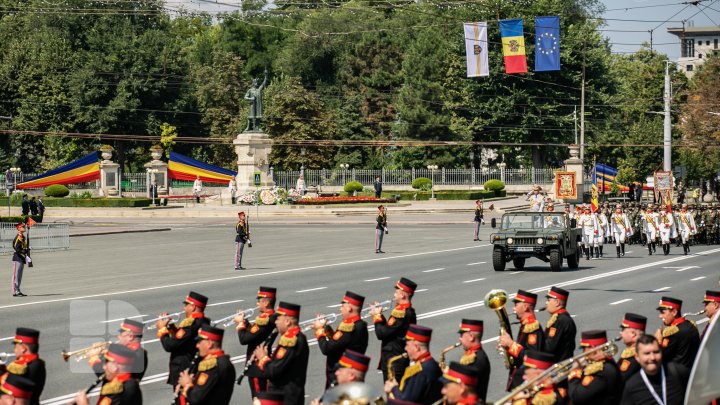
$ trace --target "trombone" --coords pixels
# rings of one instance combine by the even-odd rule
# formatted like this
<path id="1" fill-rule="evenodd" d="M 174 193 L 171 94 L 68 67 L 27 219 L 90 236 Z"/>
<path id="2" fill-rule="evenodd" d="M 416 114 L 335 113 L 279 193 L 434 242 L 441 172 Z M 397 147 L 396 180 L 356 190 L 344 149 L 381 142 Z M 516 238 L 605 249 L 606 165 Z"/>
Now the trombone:
<path id="1" fill-rule="evenodd" d="M 244 310 L 238 311 L 226 317 L 217 320 L 211 321 L 211 325 L 214 326 L 222 323 L 225 328 L 234 324 L 235 324 L 234 318 L 240 314 L 244 314 L 244 318 L 248 318 L 253 316 L 255 312 L 259 307 L 251 308 Z"/>
<path id="2" fill-rule="evenodd" d="M 305 332 L 310 330 L 314 328 L 314 323 L 319 320 L 325 320 L 327 325 L 331 324 L 335 322 L 340 315 L 334 313 L 327 315 L 318 315 L 317 317 L 302 322 L 297 325 L 301 328 L 301 332 Z"/>
<path id="3" fill-rule="evenodd" d="M 161 320 L 170 319 L 170 323 L 176 323 L 179 319 L 181 315 L 185 313 L 184 311 L 174 313 L 163 316 L 161 316 L 142 322 L 145 325 L 150 325 L 146 327 L 148 330 L 152 330 L 157 329 L 156 322 Z"/>
<path id="4" fill-rule="evenodd" d="M 8 359 L 16 357 L 15 353 L 0 352 L 0 364 L 6 364 L 6 363 Z"/>
<path id="5" fill-rule="evenodd" d="M 99 342 L 87 347 L 77 350 L 70 352 L 63 350 L 61 353 L 64 361 L 67 362 L 72 357 L 77 356 L 76 361 L 80 361 L 87 358 L 87 353 L 95 349 L 101 349 L 101 351 L 105 351 L 109 346 L 112 342 L 108 341 Z"/>

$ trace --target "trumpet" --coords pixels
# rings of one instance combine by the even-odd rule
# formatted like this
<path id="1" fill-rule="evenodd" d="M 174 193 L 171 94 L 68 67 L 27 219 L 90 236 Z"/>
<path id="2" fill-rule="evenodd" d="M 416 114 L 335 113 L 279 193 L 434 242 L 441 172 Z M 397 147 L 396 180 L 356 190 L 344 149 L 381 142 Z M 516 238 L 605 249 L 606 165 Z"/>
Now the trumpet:
<path id="1" fill-rule="evenodd" d="M 259 309 L 259 306 L 254 308 L 250 308 L 245 310 L 239 311 L 228 316 L 214 321 L 211 321 L 211 325 L 214 326 L 218 324 L 222 323 L 225 328 L 234 324 L 235 324 L 234 318 L 240 314 L 244 314 L 244 317 L 247 318 L 254 316 L 255 311 Z"/>
<path id="2" fill-rule="evenodd" d="M 0 352 L 0 364 L 6 364 L 6 363 L 9 358 L 14 358 L 16 355 L 14 353 Z"/>
<path id="3" fill-rule="evenodd" d="M 485 305 L 489 308 L 495 311 L 499 319 L 500 327 L 500 334 L 502 335 L 503 331 L 509 335 L 512 339 L 512 332 L 510 326 L 509 318 L 505 306 L 508 299 L 508 296 L 506 291 L 499 289 L 489 291 L 484 298 Z M 498 352 L 503 358 L 506 369 L 510 369 L 513 361 L 511 357 L 504 348 L 498 346 Z"/>
<path id="4" fill-rule="evenodd" d="M 305 332 L 314 329 L 314 325 L 315 321 L 320 320 L 325 320 L 327 325 L 335 322 L 340 314 L 334 314 L 318 316 L 315 318 L 304 321 L 298 324 L 301 330 L 301 332 Z"/>
<path id="5" fill-rule="evenodd" d="M 685 313 L 683 314 L 683 318 L 691 316 L 697 316 L 704 315 L 706 312 L 706 310 L 701 310 L 701 311 Z"/>
<path id="6" fill-rule="evenodd" d="M 387 381 L 391 381 L 395 380 L 395 372 L 393 367 L 395 362 L 396 362 L 401 359 L 405 359 L 409 357 L 407 353 L 402 353 L 402 354 L 395 356 L 391 357 L 388 361 L 387 366 Z"/>
<path id="7" fill-rule="evenodd" d="M 390 309 L 391 300 L 386 300 L 381 302 L 372 304 L 367 307 L 362 309 L 360 315 L 361 319 L 365 319 L 371 317 L 372 315 L 372 309 L 378 306 L 381 307 L 381 312 Z"/>
<path id="8" fill-rule="evenodd" d="M 460 347 L 461 343 L 460 342 L 456 342 L 456 343 L 443 349 L 441 352 L 439 361 L 439 365 L 440 369 L 444 371 L 446 367 L 446 363 L 445 358 L 446 353 L 450 351 L 459 347 Z"/>
<path id="9" fill-rule="evenodd" d="M 156 322 L 160 320 L 170 319 L 170 323 L 176 323 L 180 318 L 181 314 L 185 314 L 184 310 L 176 313 L 169 314 L 165 316 L 161 316 L 142 322 L 145 325 L 150 325 L 146 327 L 148 330 L 152 330 L 157 329 Z"/>
<path id="10" fill-rule="evenodd" d="M 618 348 L 611 340 L 602 345 L 555 364 L 535 377 L 528 380 L 497 401 L 494 401 L 493 404 L 501 405 L 510 402 L 517 395 L 522 392 L 526 392 L 533 395 L 550 385 L 556 384 L 566 379 L 572 370 L 575 362 L 579 363 L 587 361 L 590 356 L 598 352 L 602 352 L 608 357 L 612 357 L 617 353 Z M 547 379 L 551 380 L 550 384 L 543 384 Z"/>
<path id="11" fill-rule="evenodd" d="M 103 342 L 99 342 L 85 348 L 84 348 L 70 352 L 63 350 L 61 353 L 64 361 L 66 362 L 72 357 L 77 356 L 76 359 L 78 362 L 86 358 L 87 358 L 87 353 L 95 349 L 101 349 L 102 351 L 107 350 L 108 346 L 113 342 L 107 341 Z"/>

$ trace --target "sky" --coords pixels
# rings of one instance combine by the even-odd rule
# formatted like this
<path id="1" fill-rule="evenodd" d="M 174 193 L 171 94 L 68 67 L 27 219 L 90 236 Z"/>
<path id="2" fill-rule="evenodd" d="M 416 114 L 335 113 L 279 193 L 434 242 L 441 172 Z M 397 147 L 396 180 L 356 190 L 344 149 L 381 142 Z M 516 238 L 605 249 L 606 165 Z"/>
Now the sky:
<path id="1" fill-rule="evenodd" d="M 609 38 L 612 45 L 613 52 L 625 53 L 637 51 L 644 42 L 650 42 L 650 31 L 653 30 L 653 48 L 662 53 L 666 54 L 673 60 L 678 58 L 680 54 L 679 38 L 666 32 L 668 27 L 682 27 L 682 21 L 686 20 L 686 26 L 720 26 L 720 0 L 600 0 L 607 9 L 603 16 L 606 20 L 607 26 L 602 28 L 603 34 Z M 210 12 L 235 11 L 241 0 L 167 0 L 168 7 L 182 3 L 190 10 L 201 10 Z M 617 21 L 619 20 L 638 20 L 636 21 Z M 617 32 L 619 31 L 634 31 L 632 32 Z M 697 5 L 689 4 L 691 1 Z"/>

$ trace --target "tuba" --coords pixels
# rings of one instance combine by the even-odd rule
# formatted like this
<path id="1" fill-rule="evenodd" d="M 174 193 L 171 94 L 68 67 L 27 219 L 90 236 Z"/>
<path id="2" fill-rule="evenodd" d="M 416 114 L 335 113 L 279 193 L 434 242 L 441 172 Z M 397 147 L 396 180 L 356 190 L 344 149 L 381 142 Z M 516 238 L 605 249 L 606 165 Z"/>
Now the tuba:
<path id="1" fill-rule="evenodd" d="M 443 349 L 441 352 L 439 361 L 439 365 L 440 369 L 444 371 L 446 368 L 446 364 L 445 357 L 446 353 L 460 346 L 461 344 L 460 342 L 456 342 L 456 343 Z"/>
<path id="2" fill-rule="evenodd" d="M 328 390 L 322 397 L 322 403 L 329 405 L 384 405 L 385 403 L 381 394 L 369 384 L 362 382 L 353 382 L 351 383 L 343 384 Z"/>
<path id="3" fill-rule="evenodd" d="M 512 333 L 509 318 L 505 306 L 508 299 L 508 296 L 506 291 L 499 289 L 494 289 L 487 293 L 484 299 L 485 305 L 489 308 L 495 311 L 499 319 L 500 329 L 500 335 L 505 331 L 512 339 Z M 510 369 L 513 361 L 512 358 L 505 349 L 499 347 L 498 351 L 503 358 L 506 369 Z"/>
<path id="4" fill-rule="evenodd" d="M 401 359 L 405 358 L 409 358 L 407 353 L 402 353 L 402 354 L 395 356 L 391 357 L 388 361 L 387 366 L 387 380 L 390 381 L 395 380 L 395 374 L 393 366 L 394 366 L 394 363 Z"/>

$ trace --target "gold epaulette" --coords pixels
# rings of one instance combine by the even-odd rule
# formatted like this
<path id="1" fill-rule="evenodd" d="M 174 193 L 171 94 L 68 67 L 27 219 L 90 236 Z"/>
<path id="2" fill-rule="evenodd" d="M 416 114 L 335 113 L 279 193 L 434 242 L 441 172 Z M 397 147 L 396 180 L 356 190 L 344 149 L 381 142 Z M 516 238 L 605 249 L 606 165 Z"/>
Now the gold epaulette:
<path id="1" fill-rule="evenodd" d="M 178 328 L 185 328 L 191 326 L 193 323 L 195 318 L 188 317 L 184 319 L 178 324 Z"/>
<path id="2" fill-rule="evenodd" d="M 546 328 L 550 328 L 557 320 L 558 316 L 557 314 L 553 314 L 550 318 L 548 322 L 547 323 Z"/>
<path id="3" fill-rule="evenodd" d="M 592 375 L 597 373 L 603 370 L 604 366 L 604 362 L 600 361 L 601 362 L 593 362 L 588 365 L 584 368 L 583 373 L 586 376 Z"/>
<path id="4" fill-rule="evenodd" d="M 198 367 L 198 371 L 202 372 L 215 368 L 217 365 L 217 357 L 213 356 L 211 357 L 203 360 L 199 363 Z"/>
<path id="5" fill-rule="evenodd" d="M 8 372 L 12 374 L 19 375 L 24 375 L 27 371 L 27 364 L 18 364 L 17 362 L 13 362 L 6 366 Z"/>
<path id="6" fill-rule="evenodd" d="M 406 311 L 403 309 L 399 309 L 395 308 L 391 313 L 391 314 L 394 318 L 398 318 L 401 319 L 405 317 Z"/>
<path id="7" fill-rule="evenodd" d="M 421 372 L 422 371 L 422 367 L 420 363 L 416 363 L 406 368 L 400 383 L 399 388 L 401 392 L 404 388 L 404 387 L 406 380 Z"/>
<path id="8" fill-rule="evenodd" d="M 662 334 L 663 337 L 667 337 L 675 334 L 679 332 L 679 328 L 675 325 L 672 325 L 663 329 Z"/>
<path id="9" fill-rule="evenodd" d="M 527 333 L 526 334 L 534 332 L 540 329 L 540 325 L 538 321 L 536 319 L 534 322 L 524 325 L 523 329 L 523 333 Z"/>
<path id="10" fill-rule="evenodd" d="M 470 365 L 476 362 L 477 357 L 475 353 L 470 353 L 472 354 L 463 355 L 460 359 L 459 361 L 461 365 Z"/>
<path id="11" fill-rule="evenodd" d="M 281 336 L 278 343 L 280 346 L 289 347 L 294 347 L 297 343 L 297 336 L 289 337 L 284 335 L 282 336 Z"/>
<path id="12" fill-rule="evenodd" d="M 100 395 L 104 396 L 111 395 L 117 395 L 122 393 L 124 389 L 122 382 L 116 381 L 111 381 L 103 385 L 101 390 Z"/>
<path id="13" fill-rule="evenodd" d="M 261 316 L 256 317 L 255 322 L 256 325 L 261 326 L 266 326 L 269 322 L 269 317 L 266 317 L 261 315 Z"/>
<path id="14" fill-rule="evenodd" d="M 696 329 L 697 329 L 697 325 L 695 321 L 691 320 L 686 320 Z"/>
<path id="15" fill-rule="evenodd" d="M 338 327 L 337 330 L 344 332 L 351 332 L 354 330 L 355 324 L 354 322 L 348 323 L 345 322 L 341 322 Z"/>
<path id="16" fill-rule="evenodd" d="M 629 347 L 623 350 L 623 351 L 621 354 L 621 358 L 623 359 L 627 359 L 635 356 L 636 352 L 636 350 L 634 346 L 633 347 Z"/>
<path id="17" fill-rule="evenodd" d="M 552 392 L 545 394 L 539 392 L 531 399 L 531 404 L 536 405 L 553 405 L 557 403 L 557 394 L 554 392 Z"/>

